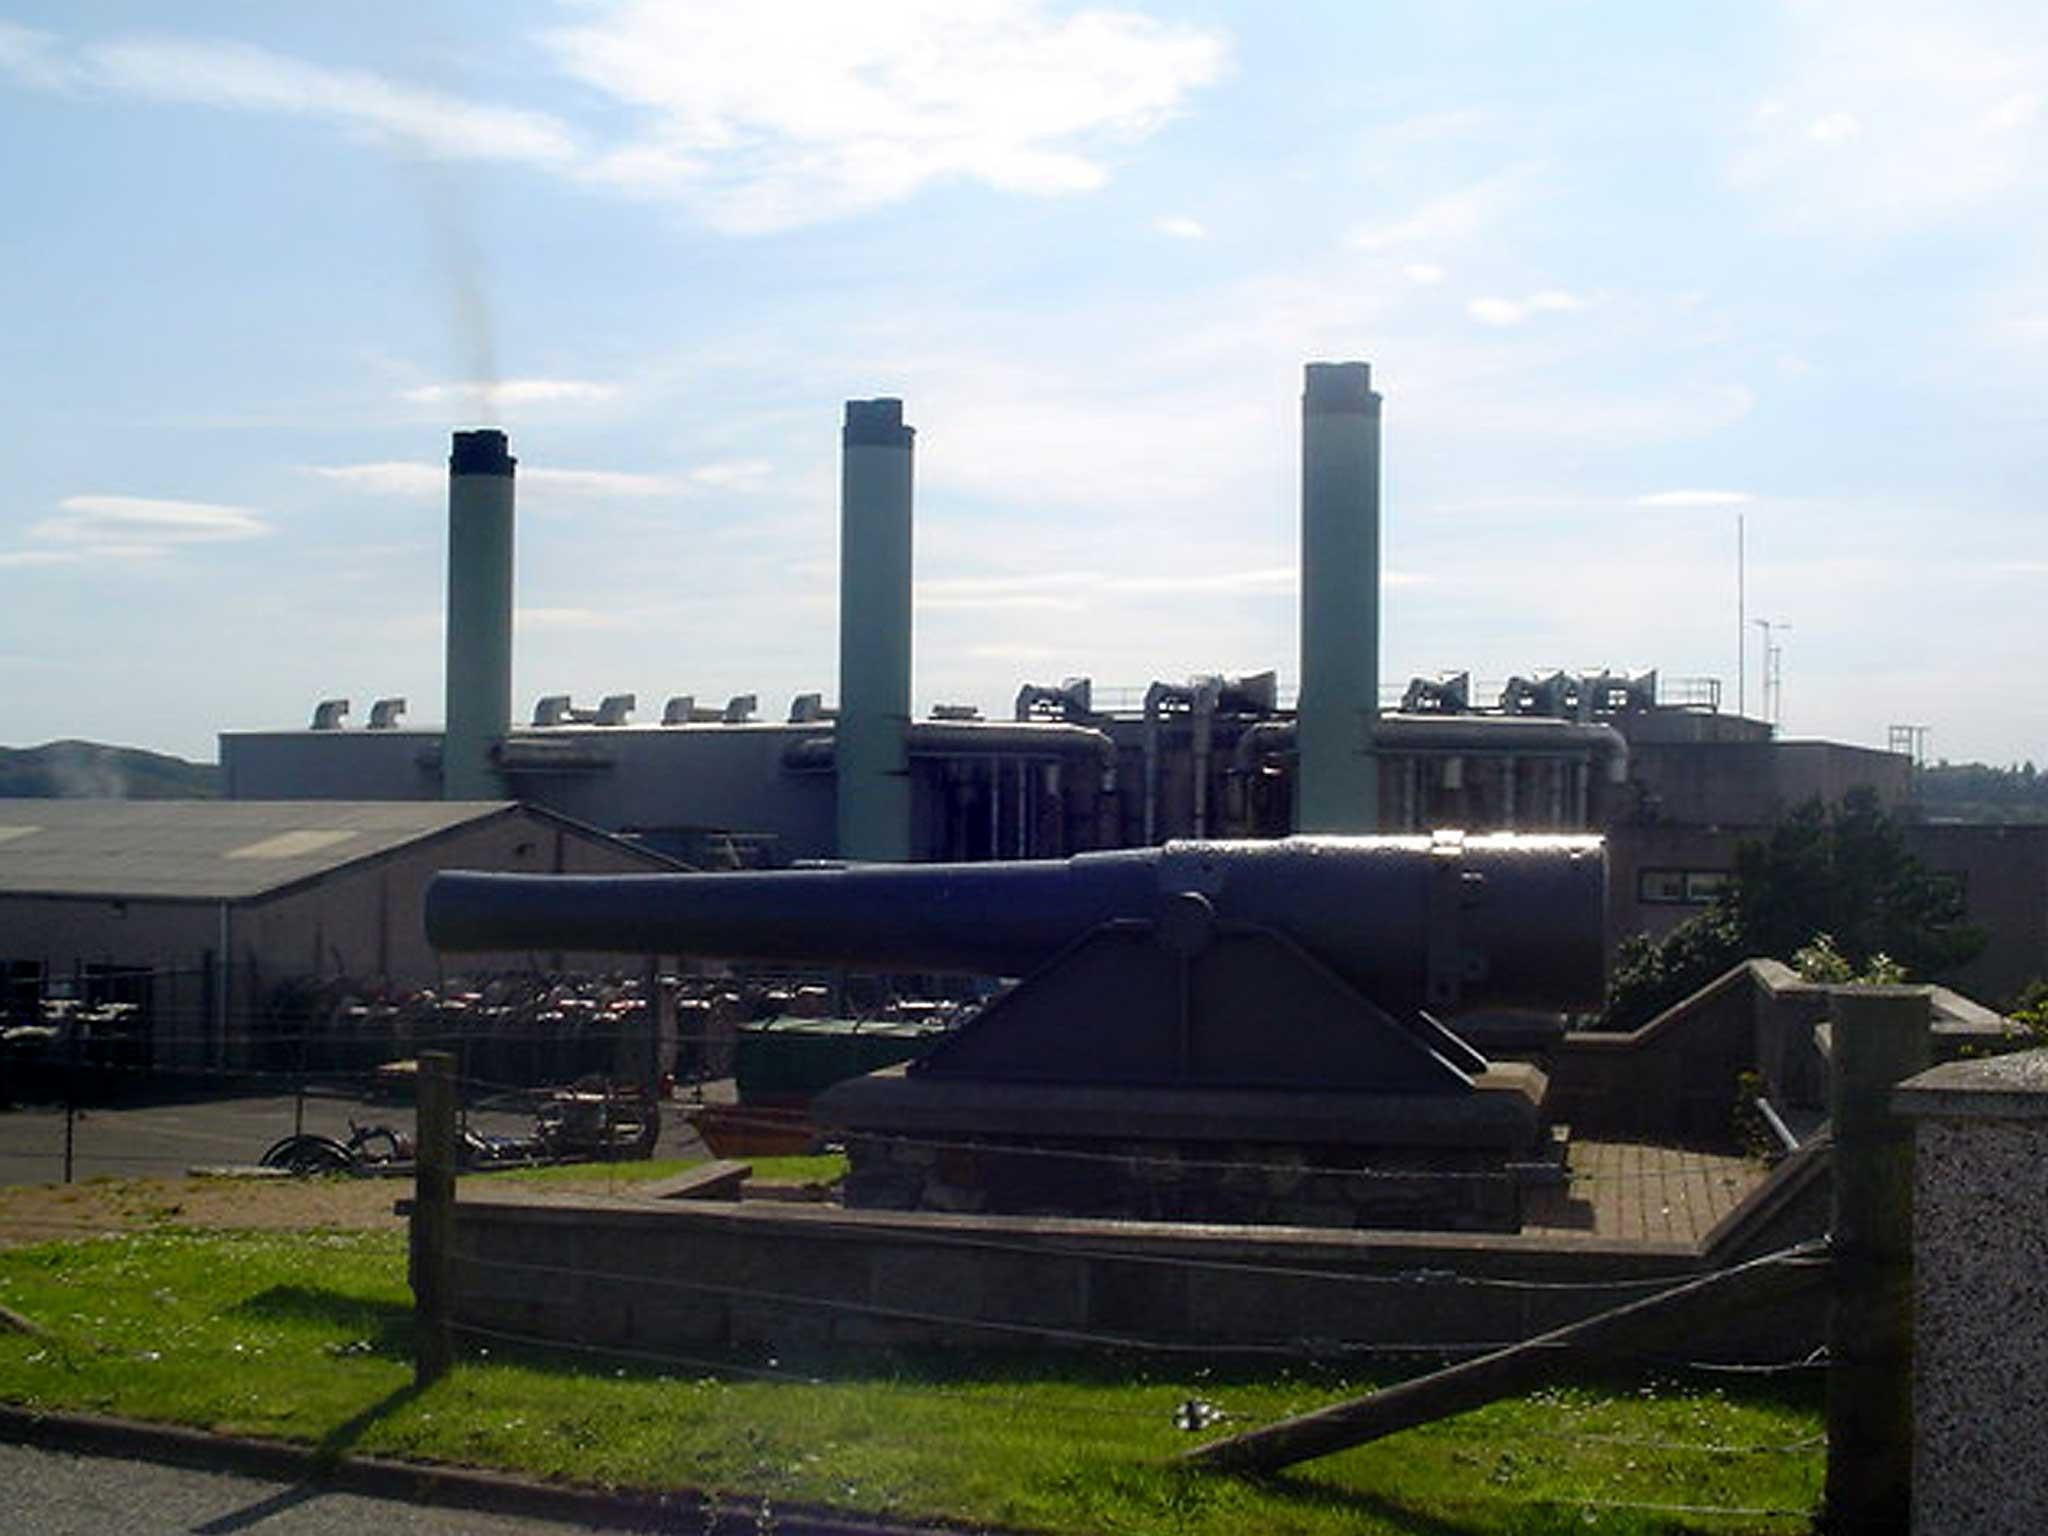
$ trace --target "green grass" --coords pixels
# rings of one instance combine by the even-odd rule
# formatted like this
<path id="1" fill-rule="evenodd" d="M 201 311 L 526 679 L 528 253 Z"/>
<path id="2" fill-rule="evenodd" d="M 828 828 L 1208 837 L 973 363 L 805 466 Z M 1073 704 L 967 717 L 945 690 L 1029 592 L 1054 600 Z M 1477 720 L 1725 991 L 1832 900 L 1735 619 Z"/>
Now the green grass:
<path id="1" fill-rule="evenodd" d="M 326 1448 L 504 1468 L 588 1484 L 721 1490 L 736 1499 L 817 1502 L 870 1512 L 959 1518 L 1050 1531 L 1207 1533 L 1422 1533 L 1426 1535 L 1802 1530 L 1802 1519 L 1718 1518 L 1611 1508 L 1616 1503 L 1806 1509 L 1817 1500 L 1822 1463 L 1817 1386 L 1720 1387 L 1660 1378 L 1553 1390 L 1407 1433 L 1258 1482 L 1178 1471 L 1170 1459 L 1199 1439 L 1172 1427 L 1176 1405 L 1201 1397 L 1246 1424 L 1321 1405 L 1368 1385 L 1340 1369 L 1306 1364 L 1254 1373 L 1069 1356 L 743 1354 L 668 1363 L 553 1352 L 473 1350 L 451 1376 L 422 1394 L 412 1391 L 402 1234 L 164 1232 L 0 1252 L 0 1301 L 49 1329 L 50 1339 L 0 1333 L 0 1399 L 36 1407 L 86 1410 L 271 1436 Z"/>
<path id="2" fill-rule="evenodd" d="M 496 1172 L 475 1177 L 537 1183 L 574 1182 L 638 1183 L 662 1179 L 709 1161 L 700 1157 L 568 1164 Z M 753 1168 L 752 1181 L 769 1183 L 830 1184 L 844 1176 L 848 1166 L 844 1153 L 811 1156 L 752 1157 L 741 1159 Z"/>

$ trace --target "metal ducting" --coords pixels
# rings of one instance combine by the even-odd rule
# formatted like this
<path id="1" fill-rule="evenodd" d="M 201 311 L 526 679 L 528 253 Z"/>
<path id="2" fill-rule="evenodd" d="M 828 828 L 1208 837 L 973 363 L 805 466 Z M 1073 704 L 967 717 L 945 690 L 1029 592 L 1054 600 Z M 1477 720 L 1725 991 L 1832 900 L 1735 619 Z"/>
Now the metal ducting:
<path id="1" fill-rule="evenodd" d="M 905 862 L 910 856 L 910 787 L 906 739 L 910 721 L 912 625 L 912 478 L 914 429 L 904 424 L 900 399 L 847 401 L 843 434 L 839 678 L 837 738 L 837 844 L 842 859 Z"/>
<path id="2" fill-rule="evenodd" d="M 454 433 L 450 464 L 444 742 L 441 757 L 444 800 L 498 800 L 506 793 L 493 756 L 510 728 L 514 579 L 514 461 L 504 431 L 488 429 Z"/>
<path id="3" fill-rule="evenodd" d="M 1377 777 L 1372 745 L 1378 684 L 1380 552 L 1379 470 L 1381 397 L 1371 389 L 1367 363 L 1307 364 L 1303 402 L 1302 479 L 1301 684 L 1297 711 L 1300 749 L 1295 804 L 1297 831 L 1368 833 L 1377 827 Z"/>

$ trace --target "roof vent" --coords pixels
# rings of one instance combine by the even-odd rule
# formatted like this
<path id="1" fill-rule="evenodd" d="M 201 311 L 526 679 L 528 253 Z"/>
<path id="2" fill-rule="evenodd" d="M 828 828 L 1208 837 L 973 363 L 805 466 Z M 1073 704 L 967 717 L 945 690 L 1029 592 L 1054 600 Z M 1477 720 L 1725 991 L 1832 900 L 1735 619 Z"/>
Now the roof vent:
<path id="1" fill-rule="evenodd" d="M 568 722 L 571 716 L 572 700 L 570 695 L 552 695 L 541 697 L 537 702 L 533 718 L 533 726 L 542 728 L 559 726 Z"/>
<path id="2" fill-rule="evenodd" d="M 666 727 L 691 723 L 695 715 L 695 700 L 693 695 L 679 695 L 670 697 L 665 706 L 661 723 Z"/>
<path id="3" fill-rule="evenodd" d="M 825 709 L 821 692 L 810 692 L 796 695 L 792 701 L 788 717 L 789 723 L 817 723 L 833 718 L 837 712 Z"/>
<path id="4" fill-rule="evenodd" d="M 724 724 L 746 723 L 752 720 L 758 708 L 758 697 L 753 694 L 735 695 L 729 700 L 720 718 Z"/>
<path id="5" fill-rule="evenodd" d="M 333 731 L 342 729 L 343 718 L 350 712 L 350 701 L 344 697 L 319 701 L 316 705 L 310 728 L 316 731 Z"/>
<path id="6" fill-rule="evenodd" d="M 376 730 L 388 730 L 396 728 L 407 707 L 407 700 L 402 697 L 388 697 L 374 701 L 367 727 Z"/>
<path id="7" fill-rule="evenodd" d="M 631 693 L 608 695 L 602 699 L 595 715 L 594 723 L 600 726 L 615 726 L 624 725 L 636 707 L 636 695 Z"/>
<path id="8" fill-rule="evenodd" d="M 1041 720 L 1085 721 L 1092 716 L 1092 681 L 1088 676 L 1067 677 L 1056 687 L 1026 683 L 1020 690 L 1015 703 L 1015 718 L 1020 721 Z"/>

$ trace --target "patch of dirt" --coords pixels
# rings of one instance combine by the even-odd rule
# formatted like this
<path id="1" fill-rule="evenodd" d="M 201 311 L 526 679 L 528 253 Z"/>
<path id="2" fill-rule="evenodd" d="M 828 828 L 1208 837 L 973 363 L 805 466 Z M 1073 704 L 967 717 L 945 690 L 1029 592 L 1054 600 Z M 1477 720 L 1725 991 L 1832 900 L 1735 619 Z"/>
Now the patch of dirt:
<path id="1" fill-rule="evenodd" d="M 335 1228 L 400 1230 L 405 1224 L 392 1207 L 413 1192 L 411 1180 L 332 1177 L 305 1179 L 250 1179 L 211 1177 L 97 1178 L 71 1185 L 0 1186 L 0 1248 L 43 1242 L 128 1234 L 166 1227 L 285 1229 Z M 574 1180 L 547 1186 L 562 1193 L 578 1190 L 584 1181 Z M 594 1188 L 605 1186 L 601 1174 L 591 1181 Z"/>
<path id="2" fill-rule="evenodd" d="M 0 1187 L 0 1247 L 130 1233 L 168 1226 L 215 1228 L 401 1228 L 404 1221 L 393 1213 L 393 1203 L 411 1193 L 408 1181 L 337 1178 L 265 1180 L 204 1177 L 176 1178 L 98 1178 L 70 1185 Z"/>

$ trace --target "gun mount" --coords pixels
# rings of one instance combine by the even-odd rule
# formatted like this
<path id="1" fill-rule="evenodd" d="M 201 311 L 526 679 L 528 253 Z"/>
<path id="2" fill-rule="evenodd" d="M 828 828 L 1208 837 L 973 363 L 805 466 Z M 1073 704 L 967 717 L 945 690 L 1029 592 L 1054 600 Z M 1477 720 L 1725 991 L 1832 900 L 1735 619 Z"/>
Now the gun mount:
<path id="1" fill-rule="evenodd" d="M 1532 1067 L 1495 1068 L 1437 1018 L 1480 1007 L 1562 1011 L 1597 1003 L 1603 980 L 1604 851 L 1597 837 L 1438 834 L 1420 837 L 1302 837 L 1266 842 L 1179 843 L 1048 861 L 967 865 L 865 865 L 736 874 L 581 877 L 443 874 L 427 890 L 427 934 L 441 949 L 630 951 L 914 972 L 964 972 L 1024 978 L 915 1063 L 835 1086 L 817 1102 L 818 1117 L 857 1138 L 943 1135 L 1182 1148 L 1191 1143 L 1421 1150 L 1434 1172 L 1464 1148 L 1494 1168 L 1539 1154 L 1543 1079 Z"/>

